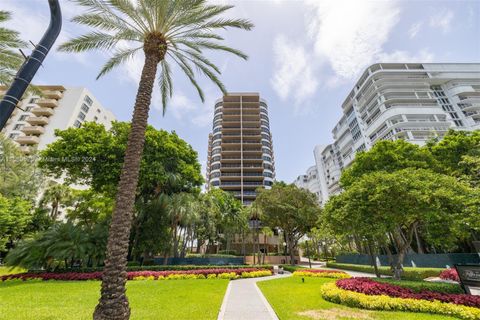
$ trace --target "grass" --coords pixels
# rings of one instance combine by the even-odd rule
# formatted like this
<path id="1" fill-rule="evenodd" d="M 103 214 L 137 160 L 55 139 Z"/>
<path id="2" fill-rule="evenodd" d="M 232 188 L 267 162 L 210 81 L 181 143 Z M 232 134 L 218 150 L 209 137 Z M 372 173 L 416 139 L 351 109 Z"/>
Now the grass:
<path id="1" fill-rule="evenodd" d="M 320 286 L 324 284 L 336 280 L 321 278 L 305 278 L 305 284 L 299 277 L 287 277 L 289 278 L 278 279 L 258 282 L 257 284 L 281 320 L 300 320 L 325 319 L 330 320 L 339 319 L 353 319 L 410 320 L 440 320 L 455 319 L 455 318 L 438 315 L 433 315 L 420 313 L 377 311 L 372 311 L 346 307 L 323 300 L 320 293 Z"/>
<path id="2" fill-rule="evenodd" d="M 441 272 L 446 269 L 438 268 L 423 268 L 405 267 L 402 275 L 402 279 L 415 280 L 422 280 L 429 277 L 438 277 Z M 370 273 L 374 273 L 374 266 L 365 265 L 345 264 L 328 262 L 326 267 L 355 271 Z M 381 275 L 392 275 L 390 268 L 386 266 L 377 267 Z"/>
<path id="3" fill-rule="evenodd" d="M 7 281 L 0 284 L 0 320 L 10 319 L 25 320 L 33 319 L 38 320 L 54 319 L 58 320 L 81 319 L 91 319 L 94 308 L 99 298 L 100 281 L 78 281 L 74 282 L 54 281 Z M 127 293 L 132 311 L 131 319 L 173 319 L 177 320 L 204 319 L 216 319 L 228 284 L 228 280 L 214 279 L 216 280 L 205 280 L 131 281 L 127 282 Z"/>
<path id="4" fill-rule="evenodd" d="M 0 266 L 0 276 L 11 274 L 15 274 L 20 273 L 28 271 L 22 268 L 16 267 L 12 268 L 10 267 Z"/>

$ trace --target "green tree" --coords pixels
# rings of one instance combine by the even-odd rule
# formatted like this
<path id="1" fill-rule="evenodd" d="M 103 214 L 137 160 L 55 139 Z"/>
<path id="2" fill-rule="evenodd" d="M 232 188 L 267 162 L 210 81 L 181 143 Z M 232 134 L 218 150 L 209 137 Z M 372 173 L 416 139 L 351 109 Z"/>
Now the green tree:
<path id="1" fill-rule="evenodd" d="M 19 197 L 7 198 L 0 194 L 0 252 L 6 250 L 6 244 L 18 240 L 23 234 L 29 225 L 32 219 L 31 210 L 32 206 L 31 202 L 23 199 Z"/>
<path id="2" fill-rule="evenodd" d="M 0 133 L 0 194 L 6 197 L 19 197 L 24 199 L 33 201 L 40 187 L 40 182 L 41 172 L 37 167 L 33 157 L 28 157 L 23 154 L 15 143 Z"/>
<path id="3" fill-rule="evenodd" d="M 135 191 L 137 186 L 154 81 L 158 72 L 163 108 L 166 109 L 168 99 L 172 96 L 173 88 L 170 61 L 176 63 L 197 90 L 203 102 L 205 96 L 196 81 L 194 67 L 217 85 L 224 94 L 226 90 L 216 75 L 221 72 L 213 63 L 204 56 L 203 50 L 220 50 L 245 58 L 245 54 L 216 42 L 224 40 L 214 31 L 229 28 L 251 29 L 253 26 L 248 20 L 219 18 L 224 13 L 233 6 L 209 4 L 204 0 L 139 0 L 135 3 L 128 1 L 76 0 L 77 3 L 87 9 L 86 13 L 76 16 L 73 21 L 97 30 L 71 40 L 60 47 L 62 51 L 77 52 L 97 50 L 113 51 L 113 56 L 104 66 L 97 77 L 101 77 L 142 50 L 145 58 L 133 113 L 132 126 L 125 152 L 124 165 L 121 172 L 113 217 L 111 225 L 106 264 L 102 282 L 101 297 L 94 314 L 94 319 L 128 319 L 130 315 L 128 300 L 125 294 L 125 270 L 129 239 L 129 232 L 135 200 Z M 132 46 L 125 48 L 125 42 Z M 160 64 L 160 72 L 156 71 Z"/>
<path id="4" fill-rule="evenodd" d="M 97 192 L 91 189 L 84 190 L 75 190 L 72 196 L 70 203 L 71 207 L 67 209 L 66 217 L 75 223 L 75 224 L 84 225 L 88 227 L 93 227 L 94 225 L 103 223 L 107 221 L 111 218 L 111 214 L 113 210 L 113 199 L 105 194 Z"/>
<path id="5" fill-rule="evenodd" d="M 45 190 L 40 203 L 41 206 L 50 206 L 50 219 L 55 220 L 59 217 L 60 209 L 65 208 L 69 205 L 73 195 L 73 189 L 67 185 L 58 183 L 54 181 L 50 181 L 49 185 Z"/>
<path id="6" fill-rule="evenodd" d="M 457 239 L 465 236 L 464 226 L 465 218 L 472 215 L 475 209 L 471 207 L 478 195 L 467 184 L 460 182 L 453 177 L 437 173 L 427 169 L 408 168 L 389 173 L 380 171 L 364 175 L 351 185 L 341 194 L 332 198 L 326 205 L 323 218 L 335 232 L 350 234 L 354 233 L 370 240 L 377 239 L 382 242 L 387 233 L 392 234 L 398 250 L 394 264 L 394 275 L 398 280 L 401 276 L 403 259 L 412 242 L 415 229 L 420 226 L 428 230 L 425 236 L 429 242 L 439 247 L 452 247 Z"/>
<path id="7" fill-rule="evenodd" d="M 24 59 L 17 49 L 26 47 L 26 43 L 19 38 L 19 32 L 11 30 L 2 26 L 0 29 L 0 85 L 10 85 L 17 71 L 24 61 Z M 0 11 L 0 24 L 4 25 L 7 24 L 11 17 L 10 12 L 4 11 Z"/>
<path id="8" fill-rule="evenodd" d="M 393 172 L 393 171 L 408 168 L 420 168 L 436 170 L 439 166 L 437 162 L 427 149 L 418 146 L 400 139 L 395 141 L 384 140 L 376 143 L 370 150 L 357 153 L 353 162 L 342 174 L 340 181 L 343 188 L 346 188 L 355 182 L 359 178 L 366 174 L 373 173 L 378 171 Z"/>
<path id="9" fill-rule="evenodd" d="M 301 237 L 302 237 L 314 227 L 320 216 L 320 208 L 314 194 L 306 190 L 299 188 L 292 184 L 288 185 L 284 183 L 274 183 L 271 189 L 259 189 L 259 194 L 254 203 L 261 210 L 262 214 L 261 218 L 264 225 L 274 228 L 279 228 L 283 231 L 290 255 L 290 262 L 294 265 L 294 251 Z"/>

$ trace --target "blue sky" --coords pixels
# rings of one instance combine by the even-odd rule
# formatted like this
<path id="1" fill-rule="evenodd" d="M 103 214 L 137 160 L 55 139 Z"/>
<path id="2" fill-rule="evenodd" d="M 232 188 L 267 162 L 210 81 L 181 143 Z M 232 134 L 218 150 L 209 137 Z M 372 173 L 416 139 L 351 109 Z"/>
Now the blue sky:
<path id="1" fill-rule="evenodd" d="M 268 101 L 276 164 L 277 179 L 291 182 L 314 162 L 312 151 L 315 145 L 331 143 L 331 130 L 341 115 L 341 104 L 364 69 L 374 62 L 480 62 L 480 0 L 464 1 L 368 0 L 264 1 L 243 0 L 239 1 L 220 1 L 236 5 L 227 15 L 251 20 L 256 25 L 252 31 L 228 31 L 223 33 L 227 43 L 249 54 L 248 62 L 225 54 L 208 54 L 222 70 L 221 78 L 230 92 L 251 91 L 258 92 Z M 34 80 L 38 84 L 60 84 L 72 86 L 84 86 L 91 90 L 104 106 L 112 110 L 120 121 L 130 119 L 143 57 L 140 55 L 126 65 L 99 80 L 94 79 L 109 55 L 101 52 L 75 55 L 52 51 Z M 207 139 L 212 126 L 213 103 L 222 93 L 204 78 L 200 82 L 206 93 L 206 103 L 202 103 L 186 79 L 178 70 L 174 68 L 174 96 L 163 118 L 159 98 L 155 93 L 149 123 L 158 128 L 174 130 L 197 150 L 203 167 L 206 159 Z M 48 23 L 48 6 L 46 0 L 1 0 L 0 9 L 11 11 L 14 15 L 9 27 L 20 31 L 24 39 L 38 42 Z M 64 27 L 57 44 L 86 30 L 68 21 L 79 11 L 72 2 L 60 0 L 63 9 Z"/>

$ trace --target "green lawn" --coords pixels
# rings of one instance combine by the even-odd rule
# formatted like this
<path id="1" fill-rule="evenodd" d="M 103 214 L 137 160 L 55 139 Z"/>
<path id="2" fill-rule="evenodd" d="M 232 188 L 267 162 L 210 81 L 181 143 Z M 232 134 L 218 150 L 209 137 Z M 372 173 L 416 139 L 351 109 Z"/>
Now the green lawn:
<path id="1" fill-rule="evenodd" d="M 287 278 L 263 281 L 257 283 L 259 287 L 281 320 L 310 319 L 325 319 L 329 320 L 342 319 L 381 319 L 388 320 L 392 319 L 405 320 L 439 320 L 456 319 L 451 317 L 418 313 L 395 312 L 379 311 L 372 311 L 346 307 L 323 300 L 320 293 L 320 286 L 325 283 L 336 280 L 321 278 L 306 278 L 303 284 L 300 277 L 289 277 Z"/>
<path id="2" fill-rule="evenodd" d="M 0 320 L 20 320 L 33 319 L 38 320 L 91 319 L 93 311 L 99 297 L 100 281 L 79 281 L 75 282 L 53 281 L 42 282 L 38 281 L 26 282 L 11 281 L 0 283 Z M 199 280 L 195 280 L 137 281 L 128 281 L 127 286 L 127 293 L 132 311 L 131 319 L 173 319 L 177 320 L 204 319 L 216 319 L 228 284 L 228 280 Z"/>

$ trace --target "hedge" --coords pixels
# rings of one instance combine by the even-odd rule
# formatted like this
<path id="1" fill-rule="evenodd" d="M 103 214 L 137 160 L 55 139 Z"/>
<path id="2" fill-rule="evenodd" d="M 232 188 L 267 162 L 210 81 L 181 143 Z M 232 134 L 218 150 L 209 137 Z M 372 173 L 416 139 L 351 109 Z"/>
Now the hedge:
<path id="1" fill-rule="evenodd" d="M 311 277 L 326 278 L 343 279 L 347 278 L 351 278 L 351 276 L 344 272 L 340 271 L 329 270 L 315 269 L 306 269 L 304 270 L 298 270 L 293 272 L 293 276 L 302 277 Z"/>
<path id="2" fill-rule="evenodd" d="M 371 278 L 371 280 L 378 282 L 391 284 L 410 289 L 416 292 L 426 291 L 425 290 L 443 293 L 456 294 L 463 294 L 464 291 L 459 284 L 444 283 L 438 282 L 433 282 L 413 280 L 395 280 L 388 278 L 380 278 L 382 279 L 375 278 Z"/>
<path id="3" fill-rule="evenodd" d="M 429 277 L 438 277 L 439 275 L 444 269 L 440 268 L 422 268 L 404 267 L 402 278 L 410 280 L 422 280 Z M 374 267 L 365 265 L 345 264 L 327 262 L 327 267 L 369 273 L 375 273 Z M 377 267 L 381 275 L 385 275 L 392 276 L 391 268 L 386 266 Z"/>
<path id="4" fill-rule="evenodd" d="M 127 266 L 127 271 L 177 271 L 194 270 L 215 269 L 233 269 L 252 268 L 250 267 L 259 268 L 273 270 L 273 265 L 208 265 L 149 265 L 147 266 Z M 96 268 L 82 268 L 64 269 L 60 269 L 53 271 L 56 273 L 60 273 L 71 272 L 82 273 L 99 272 L 103 271 L 103 267 Z M 41 270 L 29 270 L 29 273 L 42 273 L 47 271 Z"/>
<path id="5" fill-rule="evenodd" d="M 352 291 L 345 290 L 338 288 L 335 282 L 331 282 L 323 285 L 321 288 L 321 294 L 324 299 L 328 301 L 356 308 L 360 308 L 374 310 L 397 311 L 422 312 L 426 313 L 447 315 L 469 320 L 480 320 L 480 308 L 470 307 L 437 301 L 420 300 L 408 298 L 394 298 L 383 295 L 368 295 Z"/>

